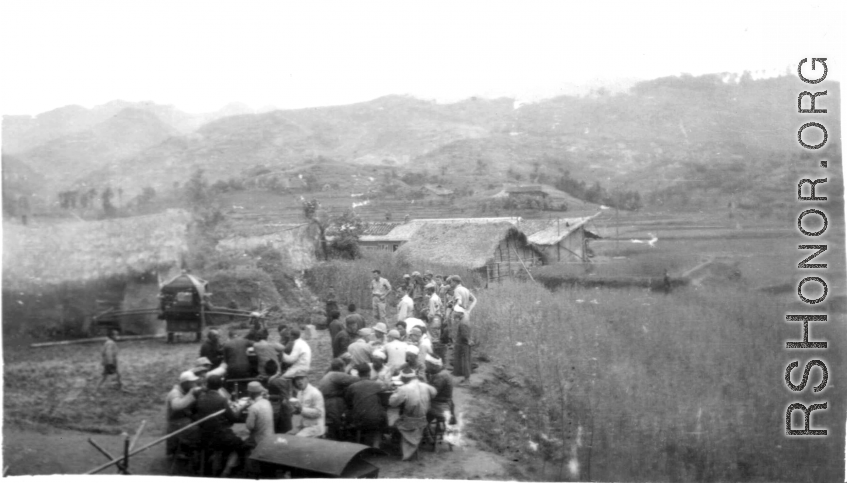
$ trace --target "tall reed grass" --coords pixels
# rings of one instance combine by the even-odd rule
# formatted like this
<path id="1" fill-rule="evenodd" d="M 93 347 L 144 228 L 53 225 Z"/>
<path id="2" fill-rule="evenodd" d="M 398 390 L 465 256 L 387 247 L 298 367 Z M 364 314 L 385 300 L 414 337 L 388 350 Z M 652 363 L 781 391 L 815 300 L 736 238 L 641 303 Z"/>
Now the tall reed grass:
<path id="1" fill-rule="evenodd" d="M 521 401 L 525 418 L 510 414 L 515 435 L 539 445 L 536 453 L 544 479 L 671 481 L 832 481 L 843 473 L 843 423 L 829 424 L 833 437 L 814 439 L 787 439 L 784 435 L 784 414 L 790 396 L 784 386 L 784 331 L 778 330 L 787 308 L 774 298 L 731 290 L 681 290 L 669 295 L 652 295 L 641 290 L 576 289 L 551 292 L 536 284 L 509 282 L 483 292 L 472 321 L 479 349 L 508 372 L 517 384 L 508 396 L 514 405 L 516 392 L 526 395 Z M 834 352 L 829 360 L 831 368 L 840 366 L 840 357 Z M 842 421 L 833 412 L 817 420 Z"/>

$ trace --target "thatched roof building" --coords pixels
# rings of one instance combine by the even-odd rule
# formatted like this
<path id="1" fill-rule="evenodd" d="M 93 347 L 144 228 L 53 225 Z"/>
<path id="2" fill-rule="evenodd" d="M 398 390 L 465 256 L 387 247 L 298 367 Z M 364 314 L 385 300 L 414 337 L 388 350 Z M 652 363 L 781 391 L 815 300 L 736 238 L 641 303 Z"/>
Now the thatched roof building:
<path id="1" fill-rule="evenodd" d="M 180 267 L 183 257 L 188 252 L 188 234 L 192 216 L 183 210 L 170 210 L 158 214 L 98 221 L 83 221 L 46 225 L 30 225 L 4 224 L 3 277 L 4 290 L 38 290 L 66 283 L 95 281 L 101 279 L 154 272 L 161 273 Z"/>
<path id="2" fill-rule="evenodd" d="M 544 254 L 545 263 L 570 262 L 588 262 L 590 251 L 587 246 L 588 240 L 600 238 L 598 231 L 592 226 L 591 221 L 601 213 L 590 216 L 575 218 L 562 218 L 546 220 L 529 220 L 522 223 L 521 228 L 528 236 L 529 243 Z"/>
<path id="3" fill-rule="evenodd" d="M 541 263 L 541 254 L 528 243 L 526 236 L 511 223 L 507 221 L 498 221 L 491 223 L 468 222 L 464 223 L 432 223 L 421 226 L 412 239 L 399 248 L 396 256 L 424 270 L 429 265 L 454 266 L 484 272 L 488 281 L 496 281 L 525 271 L 524 266 L 528 269 Z"/>

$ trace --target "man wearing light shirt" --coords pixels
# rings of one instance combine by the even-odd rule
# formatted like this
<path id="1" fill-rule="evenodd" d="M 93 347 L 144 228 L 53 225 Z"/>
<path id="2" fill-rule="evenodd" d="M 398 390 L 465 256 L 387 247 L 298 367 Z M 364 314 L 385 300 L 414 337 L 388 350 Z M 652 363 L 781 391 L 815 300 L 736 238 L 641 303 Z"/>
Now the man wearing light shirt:
<path id="1" fill-rule="evenodd" d="M 379 322 L 386 318 L 386 297 L 392 290 L 391 284 L 386 279 L 382 278 L 380 270 L 373 270 L 373 278 L 371 282 L 372 301 L 372 305 L 374 313 L 374 319 Z"/>
<path id="2" fill-rule="evenodd" d="M 307 342 L 300 338 L 301 333 L 299 328 L 296 327 L 291 330 L 291 335 L 293 342 L 293 347 L 290 354 L 282 354 L 283 359 L 286 364 L 290 364 L 290 366 L 282 377 L 292 378 L 295 373 L 302 371 L 306 373 L 310 370 L 311 358 L 311 349 Z"/>

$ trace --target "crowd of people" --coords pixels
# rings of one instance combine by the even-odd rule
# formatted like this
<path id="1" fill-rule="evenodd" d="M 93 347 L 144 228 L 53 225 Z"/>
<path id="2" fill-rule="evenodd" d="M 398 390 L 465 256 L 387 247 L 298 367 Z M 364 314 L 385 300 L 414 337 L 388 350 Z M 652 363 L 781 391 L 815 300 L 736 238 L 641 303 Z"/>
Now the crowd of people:
<path id="1" fill-rule="evenodd" d="M 201 447 L 219 455 L 216 474 L 228 477 L 263 439 L 285 434 L 298 437 L 352 440 L 377 447 L 390 438 L 399 439 L 404 461 L 412 458 L 433 422 L 455 424 L 453 393 L 454 381 L 445 364 L 448 347 L 453 346 L 452 372 L 457 384 L 466 384 L 471 373 L 469 317 L 477 301 L 458 276 L 445 277 L 428 272 L 407 274 L 395 289 L 376 269 L 371 282 L 374 322 L 370 326 L 354 304 L 349 304 L 343 322 L 337 306 L 328 314 L 332 356 L 329 369 L 320 377 L 312 377 L 312 346 L 301 337 L 301 326 L 279 325 L 274 341 L 259 314 L 254 314 L 248 334 L 239 337 L 231 330 L 225 343 L 219 330 L 209 330 L 193 368 L 183 372 L 167 397 L 167 432 L 171 433 L 218 412 L 223 412 L 168 440 L 167 452 L 170 457 L 180 457 L 181 448 Z M 389 293 L 397 295 L 396 319 L 389 321 L 385 305 Z M 246 433 L 240 436 L 232 429 L 236 422 L 245 422 Z"/>

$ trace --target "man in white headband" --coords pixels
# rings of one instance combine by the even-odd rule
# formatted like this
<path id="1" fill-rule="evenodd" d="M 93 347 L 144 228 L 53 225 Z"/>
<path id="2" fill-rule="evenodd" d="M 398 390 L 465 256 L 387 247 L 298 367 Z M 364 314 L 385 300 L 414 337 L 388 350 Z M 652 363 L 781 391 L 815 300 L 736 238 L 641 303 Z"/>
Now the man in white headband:
<path id="1" fill-rule="evenodd" d="M 426 382 L 426 372 L 424 363 L 418 357 L 420 352 L 419 347 L 412 345 L 408 345 L 406 349 L 406 362 L 401 367 L 394 370 L 394 375 L 397 375 L 404 371 L 410 371 L 415 373 L 419 379 Z"/>

